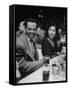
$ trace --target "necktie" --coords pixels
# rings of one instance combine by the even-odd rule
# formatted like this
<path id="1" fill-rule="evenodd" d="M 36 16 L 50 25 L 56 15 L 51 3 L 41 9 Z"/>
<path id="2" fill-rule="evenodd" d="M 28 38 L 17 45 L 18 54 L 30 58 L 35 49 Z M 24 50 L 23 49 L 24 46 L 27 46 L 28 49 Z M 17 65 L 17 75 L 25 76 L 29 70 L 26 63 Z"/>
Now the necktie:
<path id="1" fill-rule="evenodd" d="M 34 60 L 35 58 L 35 48 L 34 43 L 31 39 L 30 41 L 31 45 L 31 50 Z"/>

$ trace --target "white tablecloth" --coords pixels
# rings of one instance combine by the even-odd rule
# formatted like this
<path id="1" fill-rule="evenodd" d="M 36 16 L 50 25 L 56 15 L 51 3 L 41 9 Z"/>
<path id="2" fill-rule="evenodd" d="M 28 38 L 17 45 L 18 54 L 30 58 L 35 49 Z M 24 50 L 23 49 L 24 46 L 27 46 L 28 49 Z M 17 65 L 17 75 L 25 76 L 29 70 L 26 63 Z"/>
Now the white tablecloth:
<path id="1" fill-rule="evenodd" d="M 43 74 L 44 66 L 42 66 L 42 67 L 31 74 L 19 81 L 18 83 L 30 83 L 43 82 Z M 50 74 L 48 82 L 53 81 L 64 81 L 65 79 L 65 72 L 61 72 L 60 75 L 55 75 L 57 76 L 52 75 L 52 65 L 51 64 L 54 59 L 56 59 L 58 58 L 55 58 L 51 59 L 50 60 L 49 68 L 50 70 Z M 43 57 L 41 51 L 41 49 L 38 49 L 39 55 L 39 59 L 41 59 Z"/>
<path id="2" fill-rule="evenodd" d="M 31 74 L 19 81 L 18 83 L 30 83 L 43 82 L 43 74 L 44 66 L 42 66 L 42 67 Z M 52 75 L 52 66 L 50 64 L 49 69 L 50 67 L 50 72 L 49 81 L 47 82 L 54 81 L 64 81 L 65 79 L 65 73 L 63 72 L 60 73 L 60 75 L 55 75 L 57 76 Z"/>

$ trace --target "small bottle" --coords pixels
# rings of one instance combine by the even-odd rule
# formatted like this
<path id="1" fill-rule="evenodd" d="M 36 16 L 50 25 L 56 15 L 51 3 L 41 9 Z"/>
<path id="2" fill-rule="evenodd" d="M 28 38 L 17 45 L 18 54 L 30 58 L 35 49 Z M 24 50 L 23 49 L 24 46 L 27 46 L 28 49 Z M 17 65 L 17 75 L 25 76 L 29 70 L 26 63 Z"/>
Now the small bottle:
<path id="1" fill-rule="evenodd" d="M 59 65 L 53 64 L 52 65 L 52 74 L 54 75 L 58 75 L 60 70 L 60 69 Z"/>

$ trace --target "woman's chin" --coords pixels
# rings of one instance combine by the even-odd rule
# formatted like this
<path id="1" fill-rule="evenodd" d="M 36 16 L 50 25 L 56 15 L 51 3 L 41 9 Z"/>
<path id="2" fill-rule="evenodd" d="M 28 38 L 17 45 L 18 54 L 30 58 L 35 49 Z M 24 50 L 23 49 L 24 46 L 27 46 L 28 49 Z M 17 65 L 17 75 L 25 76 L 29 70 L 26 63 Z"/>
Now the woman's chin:
<path id="1" fill-rule="evenodd" d="M 55 37 L 50 37 L 50 39 L 53 39 Z"/>

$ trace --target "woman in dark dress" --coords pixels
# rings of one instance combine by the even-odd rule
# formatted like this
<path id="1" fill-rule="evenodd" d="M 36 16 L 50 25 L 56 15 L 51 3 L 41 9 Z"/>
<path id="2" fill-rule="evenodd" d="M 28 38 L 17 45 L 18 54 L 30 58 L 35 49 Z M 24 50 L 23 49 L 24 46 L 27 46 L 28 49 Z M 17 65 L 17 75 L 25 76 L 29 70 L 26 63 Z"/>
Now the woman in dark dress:
<path id="1" fill-rule="evenodd" d="M 48 28 L 48 32 L 47 30 L 46 35 L 44 38 L 42 42 L 42 52 L 43 56 L 50 56 L 51 57 L 57 54 L 58 49 L 57 45 L 57 41 L 56 34 L 57 34 L 56 29 L 56 25 L 55 24 L 51 24 Z"/>

